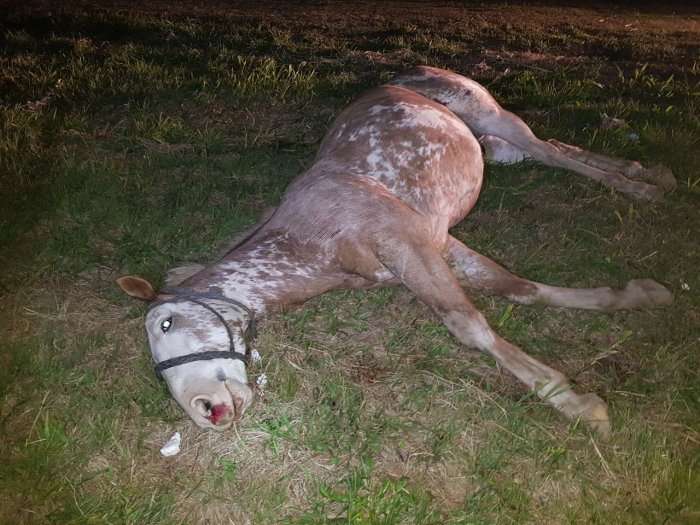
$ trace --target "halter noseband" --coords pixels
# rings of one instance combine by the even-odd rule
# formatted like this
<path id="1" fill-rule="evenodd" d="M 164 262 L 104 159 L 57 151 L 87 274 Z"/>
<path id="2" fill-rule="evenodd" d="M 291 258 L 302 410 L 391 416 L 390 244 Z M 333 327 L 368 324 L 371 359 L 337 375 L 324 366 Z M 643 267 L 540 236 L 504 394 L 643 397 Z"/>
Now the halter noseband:
<path id="1" fill-rule="evenodd" d="M 191 289 L 175 287 L 166 287 L 160 291 L 165 294 L 174 294 L 172 298 L 157 299 L 149 305 L 148 311 L 162 304 L 178 302 L 192 302 L 212 312 L 221 322 L 225 328 L 229 339 L 230 347 L 228 351 L 207 351 L 184 355 L 165 360 L 155 364 L 154 369 L 156 376 L 163 380 L 162 371 L 184 364 L 197 361 L 219 359 L 227 359 L 242 360 L 247 366 L 248 356 L 238 351 L 235 348 L 233 335 L 229 326 L 222 314 L 203 300 L 208 300 L 222 301 L 234 306 L 239 310 L 243 310 L 249 316 L 248 327 L 250 338 L 254 340 L 257 336 L 256 325 L 254 313 L 250 308 L 238 301 L 224 296 L 218 287 L 211 287 L 208 292 L 197 292 Z"/>

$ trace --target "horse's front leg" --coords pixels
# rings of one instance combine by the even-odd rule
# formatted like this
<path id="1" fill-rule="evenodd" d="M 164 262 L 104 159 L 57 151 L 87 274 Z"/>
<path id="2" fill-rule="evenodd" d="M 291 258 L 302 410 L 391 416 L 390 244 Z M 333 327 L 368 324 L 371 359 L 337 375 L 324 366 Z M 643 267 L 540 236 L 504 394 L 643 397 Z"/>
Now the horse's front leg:
<path id="1" fill-rule="evenodd" d="M 493 331 L 482 314 L 474 307 L 465 294 L 457 279 L 432 242 L 426 227 L 407 221 L 400 223 L 403 227 L 377 245 L 377 258 L 398 278 L 437 313 L 453 335 L 466 345 L 487 353 L 524 383 L 542 399 L 549 403 L 570 419 L 581 419 L 603 437 L 608 437 L 611 431 L 606 404 L 595 394 L 578 395 L 572 391 L 571 385 L 562 373 L 547 366 L 528 355 Z"/>
<path id="2" fill-rule="evenodd" d="M 664 287 L 651 279 L 630 280 L 623 289 L 618 290 L 607 287 L 589 288 L 571 288 L 552 286 L 528 280 L 515 275 L 488 258 L 472 250 L 453 237 L 448 237 L 445 257 L 457 277 L 464 286 L 491 294 L 497 294 L 524 304 L 540 303 L 555 306 L 596 310 L 611 310 L 651 308 L 671 304 L 674 296 Z"/>

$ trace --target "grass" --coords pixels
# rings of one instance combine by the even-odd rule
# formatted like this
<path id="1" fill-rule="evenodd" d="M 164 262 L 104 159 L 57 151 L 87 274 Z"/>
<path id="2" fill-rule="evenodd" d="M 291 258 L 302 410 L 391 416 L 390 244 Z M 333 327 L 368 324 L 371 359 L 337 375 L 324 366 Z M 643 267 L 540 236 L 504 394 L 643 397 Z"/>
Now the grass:
<path id="1" fill-rule="evenodd" d="M 417 16 L 414 4 L 398 2 L 381 7 L 327 2 L 310 16 L 302 4 L 276 5 L 264 11 L 237 4 L 212 2 L 206 6 L 157 4 L 127 11 L 88 3 L 7 8 L 0 24 L 0 453 L 0 523 L 421 523 L 507 524 L 538 523 L 692 524 L 700 520 L 698 335 L 700 327 L 698 135 L 697 13 L 680 8 L 673 14 L 638 7 L 605 13 L 585 8 L 437 4 Z M 540 134 L 604 153 L 672 167 L 679 188 L 658 205 L 641 204 L 569 173 L 533 165 L 489 167 L 480 201 L 453 234 L 521 275 L 553 284 L 572 286 L 621 285 L 632 278 L 654 278 L 674 291 L 674 306 L 647 312 L 596 313 L 514 305 L 499 298 L 473 297 L 498 332 L 606 399 L 616 432 L 607 444 L 557 417 L 489 359 L 459 347 L 433 314 L 405 289 L 330 293 L 265 320 L 258 345 L 264 359 L 251 373 L 266 373 L 271 381 L 241 424 L 223 435 L 194 428 L 153 375 L 142 325 L 144 308 L 123 297 L 111 282 L 116 275 L 133 272 L 160 283 L 166 270 L 182 260 L 205 262 L 235 233 L 246 228 L 310 162 L 327 126 L 348 101 L 405 67 L 422 62 L 473 75 Z M 183 451 L 171 459 L 157 452 L 176 430 L 183 435 Z M 604 115 L 626 120 L 622 129 L 601 130 Z"/>

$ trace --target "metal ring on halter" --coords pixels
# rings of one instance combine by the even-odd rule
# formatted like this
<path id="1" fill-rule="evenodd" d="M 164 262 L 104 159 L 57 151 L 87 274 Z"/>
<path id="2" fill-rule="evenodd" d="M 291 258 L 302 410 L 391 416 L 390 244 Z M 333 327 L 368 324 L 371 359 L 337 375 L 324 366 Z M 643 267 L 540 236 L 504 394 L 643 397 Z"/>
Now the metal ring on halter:
<path id="1" fill-rule="evenodd" d="M 250 339 L 254 340 L 257 336 L 256 324 L 254 314 L 250 308 L 238 301 L 224 296 L 218 287 L 211 287 L 208 292 L 200 293 L 190 289 L 175 287 L 168 287 L 161 290 L 161 293 L 175 295 L 175 297 L 154 300 L 148 307 L 149 311 L 157 306 L 167 303 L 184 301 L 194 303 L 212 312 L 222 323 L 226 329 L 230 344 L 229 351 L 208 351 L 184 355 L 165 360 L 155 364 L 154 369 L 156 376 L 163 380 L 162 371 L 191 362 L 224 358 L 228 359 L 241 360 L 247 365 L 248 359 L 247 355 L 237 351 L 235 348 L 233 335 L 229 326 L 222 314 L 210 305 L 202 301 L 207 299 L 226 302 L 245 312 L 248 316 L 249 320 L 247 329 L 250 335 Z"/>

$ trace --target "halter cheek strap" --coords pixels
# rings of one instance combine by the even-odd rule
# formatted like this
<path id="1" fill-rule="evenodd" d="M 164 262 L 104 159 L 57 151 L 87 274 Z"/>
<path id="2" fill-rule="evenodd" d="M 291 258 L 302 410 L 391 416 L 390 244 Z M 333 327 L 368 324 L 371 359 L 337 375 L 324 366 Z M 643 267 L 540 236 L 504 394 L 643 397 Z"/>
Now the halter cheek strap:
<path id="1" fill-rule="evenodd" d="M 249 319 L 248 326 L 250 337 L 254 340 L 257 336 L 256 324 L 254 314 L 250 308 L 238 301 L 224 296 L 218 287 L 211 287 L 208 292 L 196 292 L 190 289 L 175 287 L 162 288 L 162 293 L 175 295 L 174 297 L 155 300 L 148 306 L 148 311 L 162 304 L 180 302 L 191 302 L 203 307 L 215 315 L 221 322 L 226 329 L 229 340 L 229 351 L 208 351 L 189 354 L 172 358 L 156 363 L 154 368 L 157 378 L 163 379 L 162 374 L 164 370 L 191 362 L 218 359 L 228 359 L 241 360 L 247 365 L 248 358 L 246 354 L 240 352 L 235 349 L 233 334 L 229 325 L 221 313 L 203 300 L 213 300 L 227 303 L 246 313 Z"/>

